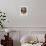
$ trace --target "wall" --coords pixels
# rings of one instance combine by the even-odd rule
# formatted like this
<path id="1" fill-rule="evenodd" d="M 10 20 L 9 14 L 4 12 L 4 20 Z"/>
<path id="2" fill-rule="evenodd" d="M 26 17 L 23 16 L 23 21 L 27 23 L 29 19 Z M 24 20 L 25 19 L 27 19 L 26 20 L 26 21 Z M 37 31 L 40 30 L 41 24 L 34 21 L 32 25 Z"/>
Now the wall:
<path id="1" fill-rule="evenodd" d="M 46 27 L 46 6 L 45 3 L 46 5 L 46 0 L 27 0 L 29 1 L 23 0 L 6 0 L 8 1 L 4 0 L 0 0 L 0 8 L 1 10 L 6 12 L 7 17 L 8 21 L 6 25 L 8 27 Z M 28 16 L 20 16 L 20 9 L 19 11 L 20 7 L 20 6 L 24 5 L 22 6 L 28 6 L 28 10 L 29 8 L 28 12 L 29 10 L 28 14 L 29 12 Z M 32 9 L 32 15 L 31 12 L 31 7 Z M 32 4 L 32 5 L 31 6 L 31 4 Z"/>
<path id="2" fill-rule="evenodd" d="M 46 27 L 46 21 L 45 23 L 46 17 L 46 5 L 45 7 L 46 2 L 45 4 L 46 0 L 33 0 L 33 4 L 32 7 L 33 11 L 32 16 L 32 26 L 35 26 Z"/>

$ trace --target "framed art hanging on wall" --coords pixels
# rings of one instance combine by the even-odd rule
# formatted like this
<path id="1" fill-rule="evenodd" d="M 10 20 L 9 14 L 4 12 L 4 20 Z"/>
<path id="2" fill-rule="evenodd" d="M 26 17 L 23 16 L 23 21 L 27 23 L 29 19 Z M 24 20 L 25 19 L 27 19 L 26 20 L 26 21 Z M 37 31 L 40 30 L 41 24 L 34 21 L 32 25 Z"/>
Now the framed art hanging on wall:
<path id="1" fill-rule="evenodd" d="M 21 6 L 20 9 L 20 15 L 23 16 L 27 16 L 28 14 L 28 7 L 26 6 Z"/>

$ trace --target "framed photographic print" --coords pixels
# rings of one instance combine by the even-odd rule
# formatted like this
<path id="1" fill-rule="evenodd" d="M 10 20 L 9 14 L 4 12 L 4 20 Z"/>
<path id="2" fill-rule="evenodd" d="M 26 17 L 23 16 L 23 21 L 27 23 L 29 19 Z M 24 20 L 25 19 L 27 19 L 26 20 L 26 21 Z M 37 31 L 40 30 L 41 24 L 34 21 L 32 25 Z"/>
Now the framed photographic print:
<path id="1" fill-rule="evenodd" d="M 20 15 L 23 16 L 27 16 L 28 14 L 28 7 L 26 6 L 21 6 L 20 9 Z"/>

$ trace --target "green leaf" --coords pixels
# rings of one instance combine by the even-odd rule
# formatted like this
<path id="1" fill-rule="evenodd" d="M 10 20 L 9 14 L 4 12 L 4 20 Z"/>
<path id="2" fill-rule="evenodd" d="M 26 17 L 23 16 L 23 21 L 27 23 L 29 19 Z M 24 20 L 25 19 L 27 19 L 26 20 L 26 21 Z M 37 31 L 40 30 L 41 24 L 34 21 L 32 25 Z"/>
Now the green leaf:
<path id="1" fill-rule="evenodd" d="M 4 14 L 5 16 L 5 13 Z"/>
<path id="2" fill-rule="evenodd" d="M 1 20 L 0 22 L 1 24 Z"/>
<path id="3" fill-rule="evenodd" d="M 5 16 L 4 16 L 2 17 L 7 17 Z"/>
<path id="4" fill-rule="evenodd" d="M 0 26 L 3 28 L 3 25 Z"/>
<path id="5" fill-rule="evenodd" d="M 1 11 L 0 13 L 2 13 Z"/>
<path id="6" fill-rule="evenodd" d="M 3 21 L 7 19 L 1 19 Z"/>

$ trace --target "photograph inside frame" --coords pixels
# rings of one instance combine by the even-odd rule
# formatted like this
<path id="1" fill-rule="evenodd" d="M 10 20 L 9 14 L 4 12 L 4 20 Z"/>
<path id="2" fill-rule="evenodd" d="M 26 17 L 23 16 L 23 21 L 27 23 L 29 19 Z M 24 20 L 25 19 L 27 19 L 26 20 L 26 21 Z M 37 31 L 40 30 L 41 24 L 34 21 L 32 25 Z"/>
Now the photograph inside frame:
<path id="1" fill-rule="evenodd" d="M 20 9 L 20 15 L 23 16 L 28 16 L 28 7 L 26 6 L 21 6 Z"/>

